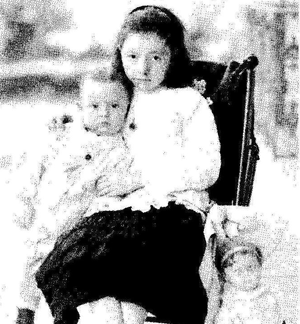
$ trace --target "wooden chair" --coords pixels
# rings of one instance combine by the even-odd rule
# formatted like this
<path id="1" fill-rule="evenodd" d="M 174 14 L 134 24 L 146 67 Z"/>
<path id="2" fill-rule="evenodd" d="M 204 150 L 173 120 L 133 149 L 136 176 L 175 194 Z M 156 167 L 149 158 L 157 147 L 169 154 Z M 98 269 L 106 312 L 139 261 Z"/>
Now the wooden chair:
<path id="1" fill-rule="evenodd" d="M 252 54 L 240 64 L 233 61 L 228 66 L 212 62 L 194 61 L 191 71 L 191 86 L 198 82 L 203 85 L 205 80 L 206 86 L 203 96 L 211 99 L 212 103 L 211 108 L 214 115 L 219 135 L 221 146 L 221 168 L 219 177 L 216 183 L 209 189 L 210 197 L 220 205 L 235 205 L 248 206 L 249 204 L 252 192 L 256 165 L 259 158 L 259 150 L 254 133 L 254 104 L 255 68 L 258 64 L 258 59 Z M 162 323 L 166 322 L 154 316 L 148 316 L 147 322 Z"/>

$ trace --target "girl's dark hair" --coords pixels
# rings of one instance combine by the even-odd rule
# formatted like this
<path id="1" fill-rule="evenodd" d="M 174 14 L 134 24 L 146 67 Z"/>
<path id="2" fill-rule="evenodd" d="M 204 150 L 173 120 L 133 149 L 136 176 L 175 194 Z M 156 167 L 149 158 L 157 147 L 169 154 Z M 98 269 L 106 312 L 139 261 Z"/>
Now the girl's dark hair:
<path id="1" fill-rule="evenodd" d="M 134 10 L 129 13 L 124 22 L 118 35 L 114 56 L 114 66 L 117 72 L 125 75 L 121 57 L 121 49 L 127 36 L 132 33 L 154 33 L 165 41 L 171 52 L 171 59 L 169 68 L 166 74 L 165 79 L 162 84 L 167 87 L 172 88 L 184 87 L 189 85 L 190 59 L 187 49 L 185 45 L 184 34 L 185 29 L 179 18 L 168 9 L 158 6 L 152 6 L 148 5 L 135 8 Z"/>

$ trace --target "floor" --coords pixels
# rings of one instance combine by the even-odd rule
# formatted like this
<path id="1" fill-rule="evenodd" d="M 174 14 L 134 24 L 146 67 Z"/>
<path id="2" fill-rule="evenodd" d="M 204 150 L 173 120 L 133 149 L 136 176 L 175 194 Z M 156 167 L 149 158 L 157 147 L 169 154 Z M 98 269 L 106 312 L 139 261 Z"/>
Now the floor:
<path id="1" fill-rule="evenodd" d="M 260 160 L 258 164 L 251 204 L 260 208 L 271 208 L 280 214 L 283 220 L 287 222 L 287 226 L 281 241 L 276 250 L 264 265 L 264 281 L 276 295 L 280 303 L 282 316 L 288 324 L 296 324 L 300 322 L 298 305 L 300 292 L 299 287 L 299 237 L 298 233 L 299 226 L 298 195 L 295 193 L 299 191 L 299 170 L 296 161 L 286 160 L 274 160 L 271 150 L 265 145 L 263 139 L 258 136 L 258 140 L 260 147 Z M 4 213 L 0 220 L 0 254 L 1 258 L 0 277 L 0 324 L 12 324 L 15 313 L 14 305 L 17 285 L 22 263 L 23 237 L 24 233 L 16 228 Z M 0 168 L 2 196 L 5 192 L 5 182 L 9 177 L 7 166 L 11 162 L 8 154 L 18 154 L 12 151 L 13 143 L 26 143 L 35 140 L 35 133 L 26 130 L 32 130 L 32 127 L 38 127 L 36 121 L 40 118 L 45 121 L 47 117 L 46 110 L 37 117 L 31 118 L 33 110 L 25 108 L 21 111 L 13 111 L 6 114 L 5 122 L 1 116 L 5 109 L 0 110 L 0 127 L 1 145 L 6 141 L 6 146 L 1 148 L 1 153 L 6 150 L 6 159 L 1 160 Z M 37 315 L 36 324 L 48 324 L 52 323 L 47 306 L 43 305 Z M 92 323 L 90 319 L 83 322 Z M 53 107 L 52 114 L 57 108 Z M 40 107 L 40 112 L 45 107 Z"/>

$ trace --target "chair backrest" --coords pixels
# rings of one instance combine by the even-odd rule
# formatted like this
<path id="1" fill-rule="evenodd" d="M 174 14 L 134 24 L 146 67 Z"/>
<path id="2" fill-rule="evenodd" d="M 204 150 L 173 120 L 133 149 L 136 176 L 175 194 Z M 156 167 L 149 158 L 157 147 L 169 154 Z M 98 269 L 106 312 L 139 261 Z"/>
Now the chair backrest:
<path id="1" fill-rule="evenodd" d="M 213 103 L 211 107 L 215 118 L 221 145 L 221 166 L 220 175 L 217 181 L 209 190 L 211 198 L 219 204 L 224 205 L 249 205 L 252 189 L 256 164 L 258 157 L 258 149 L 254 135 L 254 102 L 253 98 L 254 84 L 254 75 L 253 70 L 258 62 L 256 56 L 253 63 L 253 57 L 250 58 L 248 66 L 246 59 L 241 65 L 236 62 L 232 62 L 230 66 L 210 62 L 194 61 L 191 73 L 191 82 L 195 79 L 206 81 L 206 91 L 204 96 L 214 98 Z M 232 80 L 228 78 L 222 90 L 225 75 L 231 69 L 238 72 Z"/>

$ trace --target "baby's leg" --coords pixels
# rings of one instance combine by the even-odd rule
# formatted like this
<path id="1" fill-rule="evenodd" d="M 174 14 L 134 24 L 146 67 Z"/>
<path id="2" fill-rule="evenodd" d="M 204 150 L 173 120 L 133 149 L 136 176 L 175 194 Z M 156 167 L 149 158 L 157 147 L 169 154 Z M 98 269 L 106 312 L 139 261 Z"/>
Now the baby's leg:
<path id="1" fill-rule="evenodd" d="M 30 309 L 34 311 L 38 308 L 41 296 L 41 293 L 37 286 L 35 278 L 35 273 L 38 268 L 41 264 L 44 259 L 44 253 L 40 253 L 34 245 L 36 244 L 30 241 L 29 245 L 30 244 L 26 258 L 25 264 L 23 266 L 22 276 L 20 282 L 20 300 L 18 300 L 18 308 L 26 308 Z"/>
<path id="2" fill-rule="evenodd" d="M 124 324 L 143 324 L 145 321 L 147 317 L 147 311 L 142 307 L 132 303 L 126 302 L 121 302 L 122 309 L 123 315 Z"/>
<path id="3" fill-rule="evenodd" d="M 21 274 L 20 283 L 19 296 L 16 305 L 19 310 L 18 315 L 17 323 L 33 323 L 34 313 L 39 307 L 42 294 L 36 283 L 35 275 L 37 270 L 53 247 L 57 237 L 56 234 L 46 230 L 41 227 L 35 226 L 29 233 L 27 243 L 26 241 L 27 249 L 23 269 Z M 25 318 L 29 312 L 32 318 L 31 320 L 26 322 Z"/>
<path id="4" fill-rule="evenodd" d="M 112 297 L 105 297 L 95 302 L 81 306 L 78 309 L 80 316 L 80 320 L 78 324 L 82 324 L 86 323 L 93 324 L 124 324 L 123 319 L 123 315 L 121 305 L 119 301 Z"/>
<path id="5" fill-rule="evenodd" d="M 39 308 L 40 303 L 42 294 L 37 285 L 35 278 L 35 274 L 36 270 L 43 260 L 36 255 L 28 257 L 23 269 L 22 277 L 20 281 L 20 286 L 19 295 L 17 300 L 16 305 L 18 309 L 18 313 L 16 323 L 21 324 L 25 323 L 28 324 L 33 324 L 36 310 Z"/>

